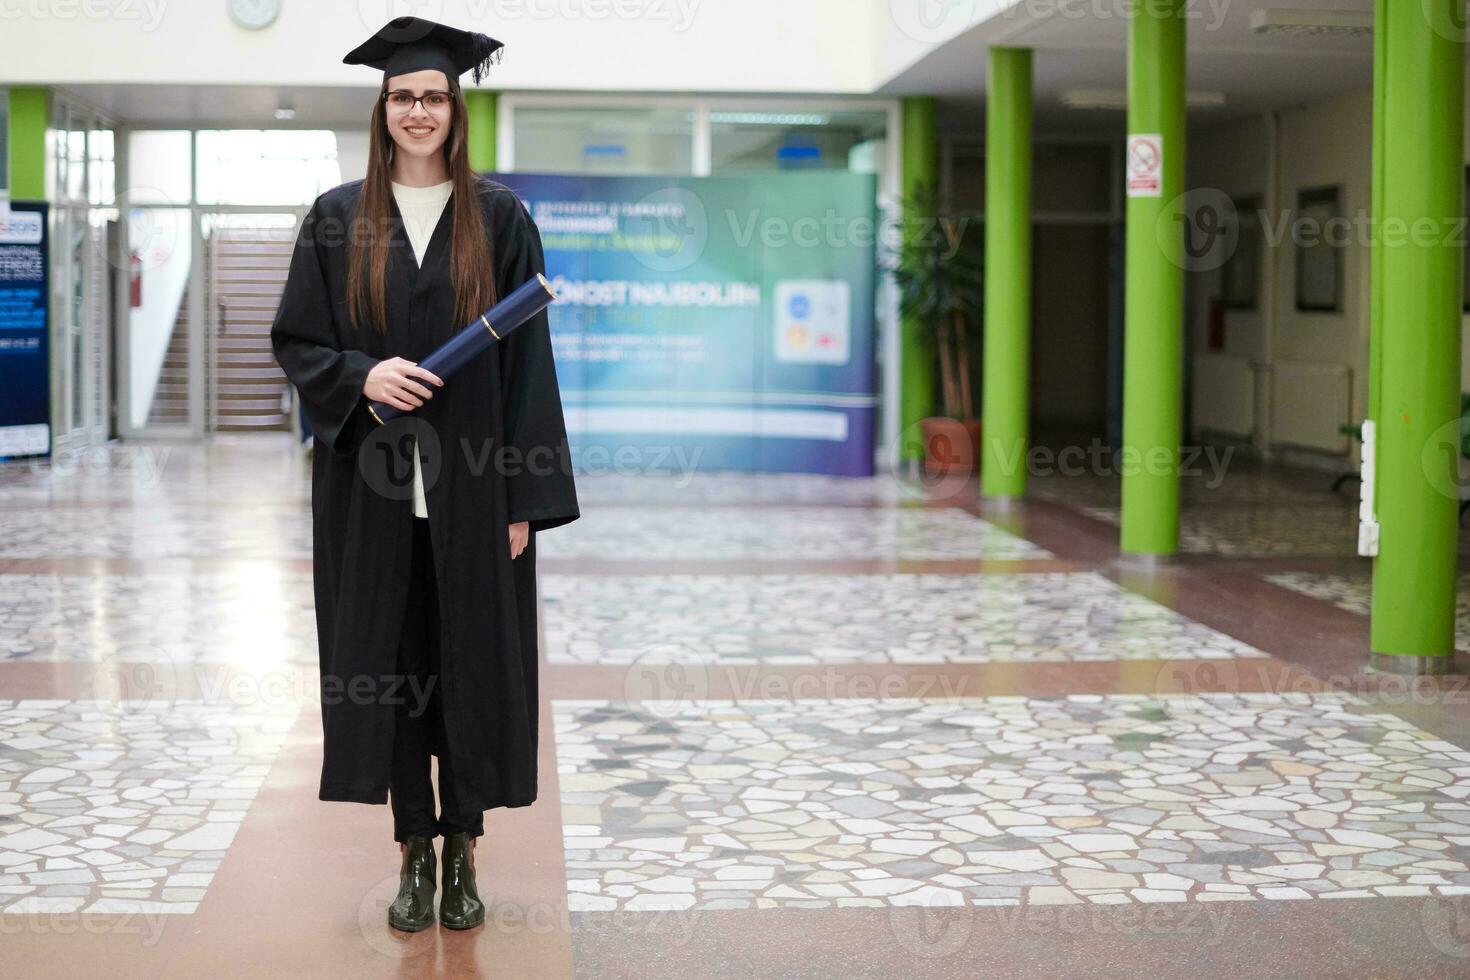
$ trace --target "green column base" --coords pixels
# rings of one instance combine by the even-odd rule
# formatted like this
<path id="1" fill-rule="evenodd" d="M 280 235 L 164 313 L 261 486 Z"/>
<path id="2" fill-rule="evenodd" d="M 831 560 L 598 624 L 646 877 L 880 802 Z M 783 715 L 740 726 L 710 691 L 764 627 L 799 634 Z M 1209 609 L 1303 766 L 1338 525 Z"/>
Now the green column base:
<path id="1" fill-rule="evenodd" d="M 1426 676 L 1456 673 L 1457 669 L 1454 656 L 1431 656 L 1404 654 L 1388 654 L 1371 652 L 1369 666 L 1372 671 L 1407 676 Z"/>

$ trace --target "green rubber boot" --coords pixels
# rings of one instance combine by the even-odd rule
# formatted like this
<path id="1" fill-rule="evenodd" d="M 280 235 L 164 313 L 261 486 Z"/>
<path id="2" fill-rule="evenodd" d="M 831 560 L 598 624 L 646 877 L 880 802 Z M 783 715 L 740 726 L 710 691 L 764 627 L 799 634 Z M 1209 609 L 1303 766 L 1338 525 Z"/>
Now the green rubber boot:
<path id="1" fill-rule="evenodd" d="M 434 922 L 434 895 L 436 888 L 436 862 L 432 838 L 421 835 L 410 835 L 405 843 L 400 873 L 400 884 L 397 896 L 388 909 L 388 921 L 393 928 L 408 932 L 422 931 Z"/>
<path id="2" fill-rule="evenodd" d="M 477 892 L 473 854 L 472 836 L 466 832 L 455 832 L 445 836 L 443 848 L 443 876 L 439 920 L 444 927 L 457 930 L 468 929 L 483 923 L 485 916 L 485 908 Z"/>

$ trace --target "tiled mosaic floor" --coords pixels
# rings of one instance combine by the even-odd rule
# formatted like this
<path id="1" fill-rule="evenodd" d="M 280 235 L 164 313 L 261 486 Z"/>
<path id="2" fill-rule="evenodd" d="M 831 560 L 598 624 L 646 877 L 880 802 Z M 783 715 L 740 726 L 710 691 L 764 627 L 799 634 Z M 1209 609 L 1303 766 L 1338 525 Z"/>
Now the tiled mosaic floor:
<path id="1" fill-rule="evenodd" d="M 25 701 L 0 701 L 0 910 L 7 913 L 82 912 L 194 912 L 296 716 L 295 708 L 249 712 L 234 705 L 170 702 Z"/>
<path id="2" fill-rule="evenodd" d="M 948 559 L 1046 559 L 1050 553 L 966 512 L 953 508 L 872 509 L 855 507 L 681 508 L 631 506 L 591 508 L 579 520 L 537 540 L 542 557 L 579 557 L 625 560 L 701 559 L 840 560 L 867 559 L 931 560 Z"/>
<path id="3" fill-rule="evenodd" d="M 1296 592 L 1329 602 L 1344 610 L 1365 616 L 1371 612 L 1371 581 L 1367 575 L 1351 576 L 1347 575 L 1292 572 L 1263 575 L 1266 580 Z M 1455 640 L 1457 649 L 1470 651 L 1470 575 L 1460 575 L 1457 583 Z"/>
<path id="4" fill-rule="evenodd" d="M 246 567 L 228 573 L 67 575 L 61 574 L 0 574 L 0 660 L 92 661 L 110 657 L 134 661 L 149 660 L 233 663 L 255 665 L 289 662 L 312 664 L 317 662 L 312 574 Z"/>
<path id="5" fill-rule="evenodd" d="M 653 718 L 608 701 L 554 701 L 569 891 L 574 911 L 907 905 L 1133 903 L 1470 894 L 1470 754 L 1347 695 L 1224 694 L 1196 696 L 1080 695 L 1063 698 L 695 702 Z"/>
<path id="6" fill-rule="evenodd" d="M 173 557 L 310 559 L 312 546 L 310 508 L 294 504 L 253 508 L 251 519 L 245 523 L 225 507 L 177 504 L 154 509 L 140 504 L 114 508 L 47 507 L 39 505 L 12 507 L 0 513 L 0 558 L 127 557 L 142 559 Z"/>
<path id="7" fill-rule="evenodd" d="M 92 448 L 80 453 L 59 453 L 50 460 L 17 460 L 0 463 L 0 484 L 7 501 L 28 504 L 88 504 L 134 502 L 154 506 L 170 502 L 242 503 L 252 507 L 262 503 L 309 506 L 309 458 L 302 456 L 283 433 L 262 439 L 255 433 L 215 434 L 207 444 L 124 443 Z"/>
<path id="8" fill-rule="evenodd" d="M 617 664 L 677 662 L 796 664 L 860 662 L 911 663 L 1265 657 L 1265 653 L 1192 621 L 1097 574 L 1060 572 L 1009 574 L 762 575 L 542 576 L 546 658 L 559 663 Z"/>

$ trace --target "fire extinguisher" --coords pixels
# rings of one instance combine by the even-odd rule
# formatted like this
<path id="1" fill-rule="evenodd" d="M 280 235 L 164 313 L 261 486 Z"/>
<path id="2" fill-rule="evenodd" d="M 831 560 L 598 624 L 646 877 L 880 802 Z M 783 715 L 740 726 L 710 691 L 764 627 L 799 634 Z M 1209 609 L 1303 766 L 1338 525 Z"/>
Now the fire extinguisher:
<path id="1" fill-rule="evenodd" d="M 140 254 L 135 248 L 129 251 L 129 267 L 130 307 L 139 308 L 143 305 L 142 296 L 142 276 L 143 264 Z"/>
<path id="2" fill-rule="evenodd" d="M 1208 313 L 1208 340 L 1207 349 L 1216 351 L 1225 349 L 1226 308 L 1223 300 L 1219 298 L 1213 298 L 1210 303 Z"/>

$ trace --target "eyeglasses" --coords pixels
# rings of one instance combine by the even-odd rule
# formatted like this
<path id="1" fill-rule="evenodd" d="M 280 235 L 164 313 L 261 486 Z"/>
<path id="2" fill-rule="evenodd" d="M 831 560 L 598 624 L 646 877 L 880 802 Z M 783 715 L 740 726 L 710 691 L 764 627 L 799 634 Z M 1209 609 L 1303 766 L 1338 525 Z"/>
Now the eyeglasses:
<path id="1" fill-rule="evenodd" d="M 388 106 L 396 111 L 407 112 L 417 103 L 421 103 L 427 111 L 436 112 L 445 110 L 452 105 L 453 99 L 450 93 L 437 90 L 427 92 L 421 96 L 416 96 L 406 90 L 394 90 L 381 96 Z"/>

